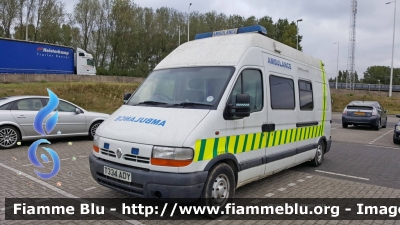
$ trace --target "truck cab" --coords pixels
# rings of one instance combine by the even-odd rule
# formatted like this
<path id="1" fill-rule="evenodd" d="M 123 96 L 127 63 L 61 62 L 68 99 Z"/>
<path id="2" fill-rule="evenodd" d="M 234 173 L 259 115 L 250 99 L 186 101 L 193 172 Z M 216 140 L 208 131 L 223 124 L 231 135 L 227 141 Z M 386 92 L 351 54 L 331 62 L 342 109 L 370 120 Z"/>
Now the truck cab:
<path id="1" fill-rule="evenodd" d="M 96 69 L 94 61 L 93 56 L 82 49 L 81 48 L 77 48 L 74 55 L 75 55 L 75 74 L 82 75 L 96 75 Z"/>

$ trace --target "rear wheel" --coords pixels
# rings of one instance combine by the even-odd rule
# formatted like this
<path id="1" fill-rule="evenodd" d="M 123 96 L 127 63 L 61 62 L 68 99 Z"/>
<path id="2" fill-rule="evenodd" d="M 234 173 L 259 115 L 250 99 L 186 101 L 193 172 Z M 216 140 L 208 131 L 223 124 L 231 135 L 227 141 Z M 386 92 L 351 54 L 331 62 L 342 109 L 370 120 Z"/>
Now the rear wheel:
<path id="1" fill-rule="evenodd" d="M 345 128 L 349 127 L 348 126 L 348 124 L 344 123 L 342 123 L 342 127 Z"/>
<path id="2" fill-rule="evenodd" d="M 96 133 L 97 128 L 99 127 L 102 122 L 103 121 L 98 121 L 94 123 L 93 123 L 90 128 L 89 131 L 89 138 L 93 139 Z"/>
<path id="3" fill-rule="evenodd" d="M 379 120 L 378 123 L 378 125 L 374 127 L 375 130 L 379 131 L 381 127 L 381 120 Z"/>
<path id="4" fill-rule="evenodd" d="M 232 169 L 227 163 L 222 163 L 217 165 L 212 169 L 210 170 L 206 181 L 201 195 L 200 204 L 207 207 L 214 206 L 218 206 L 223 207 L 233 199 L 235 192 L 235 177 L 234 173 Z M 219 217 L 220 215 L 209 214 L 210 217 L 215 218 Z"/>
<path id="5" fill-rule="evenodd" d="M 315 167 L 317 167 L 321 165 L 323 161 L 325 150 L 325 145 L 324 141 L 320 140 L 318 144 L 316 153 L 314 159 L 310 161 L 310 164 Z"/>
<path id="6" fill-rule="evenodd" d="M 0 149 L 9 149 L 15 147 L 20 139 L 20 135 L 18 130 L 14 127 L 10 126 L 4 126 L 0 127 Z"/>

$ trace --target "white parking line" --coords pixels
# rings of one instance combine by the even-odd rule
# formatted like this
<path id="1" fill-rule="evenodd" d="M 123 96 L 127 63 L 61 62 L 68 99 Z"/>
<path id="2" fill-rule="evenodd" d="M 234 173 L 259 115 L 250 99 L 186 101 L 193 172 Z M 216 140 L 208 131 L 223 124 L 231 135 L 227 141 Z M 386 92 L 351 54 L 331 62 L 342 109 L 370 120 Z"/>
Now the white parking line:
<path id="1" fill-rule="evenodd" d="M 386 135 L 393 132 L 394 131 L 390 130 L 389 131 L 385 133 L 379 137 L 370 142 L 369 144 L 372 144 L 376 141 L 380 139 Z"/>
<path id="2" fill-rule="evenodd" d="M 370 180 L 367 178 L 358 177 L 354 176 L 346 175 L 338 173 L 328 172 L 329 171 L 314 170 L 317 172 L 329 174 L 334 175 L 346 177 L 357 179 L 366 180 Z"/>
<path id="3" fill-rule="evenodd" d="M 79 197 L 64 191 L 45 182 L 25 173 L 19 171 L 2 163 L 0 163 L 0 166 L 11 171 L 18 173 L 20 173 L 20 175 L 25 177 L 31 180 L 48 188 L 64 196 L 69 198 L 73 198 L 80 202 L 85 203 L 92 203 L 90 202 L 79 198 Z M 117 213 L 111 212 L 106 212 L 117 217 L 129 223 L 134 224 L 142 224 L 141 222 L 134 220 L 132 220 L 128 217 Z"/>
<path id="4" fill-rule="evenodd" d="M 88 157 L 86 156 L 78 156 L 81 158 Z"/>
<path id="5" fill-rule="evenodd" d="M 384 148 L 393 149 L 400 150 L 400 148 L 390 147 L 386 146 L 372 145 L 369 144 L 365 146 L 371 147 Z"/>
<path id="6" fill-rule="evenodd" d="M 87 191 L 92 190 L 97 188 L 95 187 L 91 187 L 89 188 L 84 189 L 82 190 Z"/>
<path id="7" fill-rule="evenodd" d="M 293 183 L 291 183 L 287 185 L 291 186 L 295 186 L 297 184 Z"/>
<path id="8" fill-rule="evenodd" d="M 71 158 L 67 158 L 65 159 L 61 159 L 61 161 L 68 160 Z"/>
<path id="9" fill-rule="evenodd" d="M 264 196 L 266 197 L 271 197 L 275 194 L 273 193 L 269 193 Z"/>
<path id="10" fill-rule="evenodd" d="M 31 164 L 22 165 L 25 167 L 26 166 L 31 166 L 33 164 Z"/>
<path id="11" fill-rule="evenodd" d="M 278 189 L 278 191 L 283 191 L 287 189 L 285 188 L 282 188 Z"/>

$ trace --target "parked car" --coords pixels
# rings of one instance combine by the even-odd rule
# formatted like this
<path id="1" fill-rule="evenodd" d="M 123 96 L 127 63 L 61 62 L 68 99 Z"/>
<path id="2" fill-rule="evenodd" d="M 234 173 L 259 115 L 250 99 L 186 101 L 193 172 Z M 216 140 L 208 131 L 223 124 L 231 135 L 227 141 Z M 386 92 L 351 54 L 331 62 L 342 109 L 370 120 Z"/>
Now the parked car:
<path id="1" fill-rule="evenodd" d="M 393 141 L 394 144 L 400 144 L 400 121 L 398 121 L 394 128 Z M 400 118 L 400 114 L 399 114 L 395 116 L 398 118 Z"/>
<path id="2" fill-rule="evenodd" d="M 345 108 L 343 112 L 342 119 L 342 127 L 347 128 L 350 124 L 355 126 L 360 125 L 364 125 L 372 127 L 377 130 L 381 128 L 386 128 L 387 122 L 387 114 L 388 110 L 386 110 L 376 101 L 351 101 Z"/>
<path id="3" fill-rule="evenodd" d="M 12 97 L 0 98 L 0 149 L 6 149 L 15 147 L 20 140 L 34 140 L 43 137 L 35 131 L 33 125 L 35 117 L 40 109 L 47 105 L 49 97 L 43 96 L 16 96 Z M 107 114 L 87 111 L 80 107 L 72 103 L 62 99 L 61 98 L 57 109 L 59 114 L 58 121 L 55 127 L 46 137 L 47 138 L 78 136 L 88 136 L 92 139 L 95 134 L 96 130 L 99 126 L 109 115 Z"/>

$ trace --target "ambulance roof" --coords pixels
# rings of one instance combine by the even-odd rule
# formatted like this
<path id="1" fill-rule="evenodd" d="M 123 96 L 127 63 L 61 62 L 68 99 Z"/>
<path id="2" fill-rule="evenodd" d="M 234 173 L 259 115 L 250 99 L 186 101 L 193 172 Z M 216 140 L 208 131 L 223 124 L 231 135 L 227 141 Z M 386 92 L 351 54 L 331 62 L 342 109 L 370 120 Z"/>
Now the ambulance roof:
<path id="1" fill-rule="evenodd" d="M 194 40 L 183 44 L 177 48 L 156 66 L 155 70 L 168 68 L 202 66 L 234 66 L 238 65 L 242 57 L 250 47 L 258 47 L 263 49 L 270 53 L 275 53 L 293 60 L 301 62 L 320 69 L 320 60 L 319 60 L 293 48 L 272 39 L 262 34 L 253 32 L 246 32 L 248 33 L 231 34 L 211 37 L 207 37 L 208 33 L 200 34 L 201 39 Z M 280 53 L 275 52 L 279 49 Z"/>

